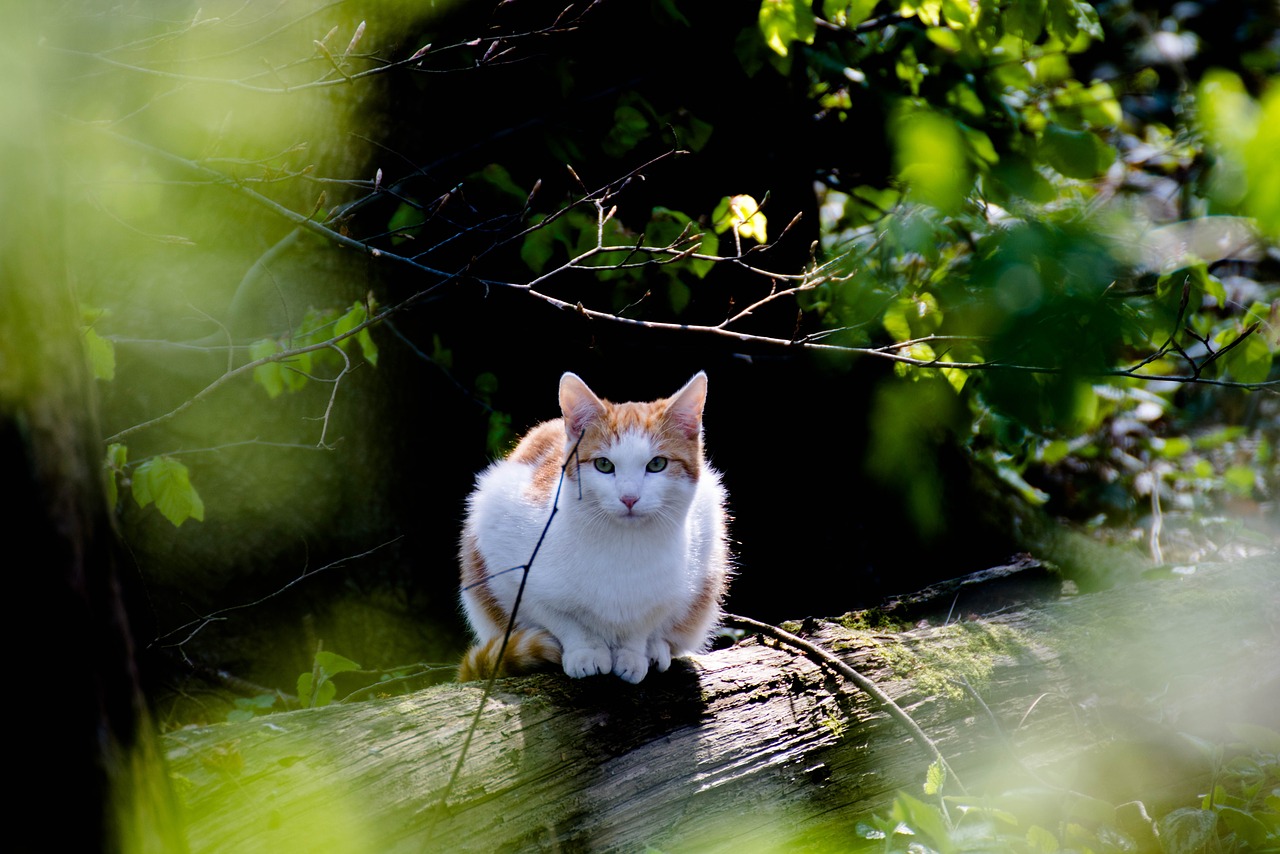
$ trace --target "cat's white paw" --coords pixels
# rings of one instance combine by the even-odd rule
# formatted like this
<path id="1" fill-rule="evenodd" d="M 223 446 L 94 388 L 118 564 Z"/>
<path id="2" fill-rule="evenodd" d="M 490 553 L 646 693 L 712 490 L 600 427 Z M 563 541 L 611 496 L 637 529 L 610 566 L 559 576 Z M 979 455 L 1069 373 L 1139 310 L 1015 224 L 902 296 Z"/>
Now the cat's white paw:
<path id="1" fill-rule="evenodd" d="M 652 638 L 648 641 L 647 648 L 648 658 L 659 672 L 664 672 L 669 669 L 672 659 L 672 646 L 667 640 L 660 638 Z"/>
<path id="2" fill-rule="evenodd" d="M 649 666 L 648 656 L 633 650 L 621 649 L 615 653 L 613 665 L 613 672 L 624 680 L 634 684 L 642 681 L 647 673 Z"/>
<path id="3" fill-rule="evenodd" d="M 572 678 L 578 678 L 610 672 L 613 665 L 611 653 L 607 648 L 580 647 L 570 650 L 565 650 L 562 655 L 562 665 L 565 673 Z"/>

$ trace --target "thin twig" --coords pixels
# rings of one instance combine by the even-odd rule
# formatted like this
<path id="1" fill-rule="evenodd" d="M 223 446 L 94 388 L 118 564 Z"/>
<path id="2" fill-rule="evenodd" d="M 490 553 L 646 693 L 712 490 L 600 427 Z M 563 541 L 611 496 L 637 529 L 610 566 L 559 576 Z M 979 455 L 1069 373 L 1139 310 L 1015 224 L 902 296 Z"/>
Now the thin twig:
<path id="1" fill-rule="evenodd" d="M 552 523 L 559 510 L 559 501 L 568 466 L 577 459 L 578 447 L 584 435 L 582 431 L 561 465 L 560 475 L 550 513 L 528 560 L 523 566 L 512 568 L 522 570 L 522 576 L 502 640 L 495 660 L 500 663 L 503 658 L 515 626 L 519 608 L 522 601 L 530 571 Z M 500 666 L 495 666 L 484 685 L 480 699 L 465 736 L 457 759 L 438 803 L 442 809 L 447 808 L 448 800 L 459 777 L 467 756 L 482 714 L 498 677 Z"/>

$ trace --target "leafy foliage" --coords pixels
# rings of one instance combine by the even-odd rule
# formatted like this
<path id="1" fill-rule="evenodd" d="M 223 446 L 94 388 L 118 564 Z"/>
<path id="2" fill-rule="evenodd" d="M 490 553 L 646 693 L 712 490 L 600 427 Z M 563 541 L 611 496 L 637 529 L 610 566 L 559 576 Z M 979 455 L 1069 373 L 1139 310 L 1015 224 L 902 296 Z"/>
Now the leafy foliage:
<path id="1" fill-rule="evenodd" d="M 863 843 L 854 850 L 919 854 L 982 851 L 1040 854 L 1119 851 L 1176 854 L 1211 851 L 1228 854 L 1277 850 L 1280 841 L 1280 734 L 1252 726 L 1241 728 L 1241 740 L 1229 745 L 1201 744 L 1214 760 L 1214 786 L 1198 806 L 1179 807 L 1153 821 L 1141 803 L 1114 805 L 1077 793 L 1046 789 L 1023 789 L 1000 796 L 977 798 L 941 796 L 942 776 L 938 767 L 930 767 L 924 793 L 939 800 L 932 804 L 902 792 L 886 814 L 869 817 L 857 823 L 857 835 Z"/>
<path id="2" fill-rule="evenodd" d="M 370 313 L 376 308 L 376 303 L 371 299 L 367 302 L 355 302 L 342 314 L 335 310 L 319 311 L 313 308 L 307 312 L 298 328 L 282 339 L 264 338 L 249 346 L 249 356 L 256 362 L 263 362 L 253 369 L 254 380 L 274 399 L 283 392 L 296 392 L 305 387 L 316 371 L 341 369 L 342 354 L 350 351 L 354 341 L 367 363 L 377 366 L 378 349 L 369 332 Z"/>

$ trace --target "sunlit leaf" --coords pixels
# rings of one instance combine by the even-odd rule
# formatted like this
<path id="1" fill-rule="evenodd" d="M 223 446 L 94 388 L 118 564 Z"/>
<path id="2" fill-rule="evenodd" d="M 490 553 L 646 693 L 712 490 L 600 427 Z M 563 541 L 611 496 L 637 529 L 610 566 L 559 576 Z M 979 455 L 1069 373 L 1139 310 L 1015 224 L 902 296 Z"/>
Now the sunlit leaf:
<path id="1" fill-rule="evenodd" d="M 136 503 L 142 508 L 154 503 L 161 514 L 175 526 L 180 526 L 188 519 L 204 520 L 204 507 L 200 496 L 191 484 L 187 467 L 171 457 L 161 456 L 143 462 L 134 471 L 132 477 L 132 490 Z"/>
<path id="2" fill-rule="evenodd" d="M 767 45 L 780 56 L 787 56 L 792 42 L 796 41 L 811 44 L 816 34 L 816 20 L 810 4 L 804 0 L 763 0 L 760 7 L 758 19 L 759 28 Z"/>
<path id="3" fill-rule="evenodd" d="M 949 840 L 950 836 L 946 820 L 937 807 L 919 800 L 901 792 L 895 800 L 892 811 L 894 817 L 909 824 L 930 839 L 939 850 L 944 851 L 950 850 Z"/>
<path id="4" fill-rule="evenodd" d="M 1039 854 L 1056 854 L 1060 849 L 1059 841 L 1051 832 L 1038 825 L 1033 825 L 1028 829 L 1025 837 L 1030 850 Z"/>
<path id="5" fill-rule="evenodd" d="M 285 381 L 280 363 L 272 361 L 255 367 L 253 373 L 254 380 L 263 387 L 272 399 L 280 395 L 285 387 Z M 275 354 L 278 350 L 278 344 L 273 339 L 262 339 L 250 345 L 249 352 L 250 358 L 255 361 Z"/>
<path id="6" fill-rule="evenodd" d="M 764 213 L 760 210 L 758 202 L 751 195 L 742 194 L 722 198 L 712 215 L 713 227 L 718 234 L 735 228 L 740 236 L 752 238 L 761 243 L 767 242 L 767 219 Z"/>
<path id="7" fill-rule="evenodd" d="M 879 0 L 823 0 L 823 15 L 827 19 L 847 27 L 854 27 L 863 22 L 872 14 Z"/>
<path id="8" fill-rule="evenodd" d="M 937 795 L 942 791 L 946 778 L 946 768 L 940 760 L 936 759 L 928 768 L 924 785 L 924 793 L 930 796 Z"/>
<path id="9" fill-rule="evenodd" d="M 955 122 L 929 110 L 901 109 L 894 115 L 890 128 L 895 144 L 895 160 L 899 178 L 908 185 L 908 197 L 913 197 L 944 212 L 951 212 L 958 208 L 971 186 L 970 166 L 966 157 L 964 139 Z"/>
<path id="10" fill-rule="evenodd" d="M 1223 481 L 1231 492 L 1249 498 L 1253 493 L 1257 477 L 1256 472 L 1250 467 L 1244 466 L 1231 466 L 1223 472 Z"/>
<path id="11" fill-rule="evenodd" d="M 98 379 L 109 381 L 114 379 L 116 366 L 114 346 L 112 342 L 102 337 L 91 327 L 86 327 L 83 331 L 86 351 L 93 376 Z"/>

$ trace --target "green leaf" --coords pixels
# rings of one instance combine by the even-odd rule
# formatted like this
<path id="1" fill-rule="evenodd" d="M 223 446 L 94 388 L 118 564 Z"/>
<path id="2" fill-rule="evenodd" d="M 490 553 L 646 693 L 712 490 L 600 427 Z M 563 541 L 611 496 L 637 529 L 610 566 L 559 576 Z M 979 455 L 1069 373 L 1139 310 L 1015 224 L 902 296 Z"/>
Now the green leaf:
<path id="1" fill-rule="evenodd" d="M 1218 849 L 1216 833 L 1217 816 L 1213 811 L 1190 808 L 1184 808 L 1172 811 L 1158 822 L 1159 834 L 1162 849 L 1167 854 L 1200 854 Z"/>
<path id="2" fill-rule="evenodd" d="M 1049 831 L 1038 825 L 1034 825 L 1028 828 L 1025 838 L 1031 850 L 1037 854 L 1056 854 L 1060 848 L 1059 840 Z"/>
<path id="3" fill-rule="evenodd" d="M 908 185 L 908 196 L 947 213 L 956 211 L 972 186 L 971 170 L 965 151 L 965 141 L 957 123 L 940 113 L 906 106 L 896 111 L 889 124 L 895 147 L 895 162 L 899 178 Z"/>
<path id="4" fill-rule="evenodd" d="M 931 27 L 926 30 L 926 37 L 937 46 L 953 53 L 959 52 L 963 45 L 961 33 L 948 27 Z"/>
<path id="5" fill-rule="evenodd" d="M 701 241 L 697 253 L 702 255 L 717 256 L 720 250 L 720 238 L 713 232 L 702 232 Z M 714 269 L 716 262 L 708 259 L 690 258 L 689 262 L 692 270 L 699 278 L 703 278 Z"/>
<path id="6" fill-rule="evenodd" d="M 1046 128 L 1041 143 L 1041 151 L 1050 166 L 1066 177 L 1087 179 L 1095 177 L 1107 168 L 1114 158 L 1114 152 L 1107 144 L 1088 131 L 1070 130 L 1056 123 L 1050 123 Z"/>
<path id="7" fill-rule="evenodd" d="M 621 157 L 633 149 L 650 134 L 650 122 L 644 112 L 634 106 L 623 104 L 616 108 L 611 129 L 601 145 L 610 156 Z"/>
<path id="8" fill-rule="evenodd" d="M 334 683 L 322 677 L 318 685 L 313 691 L 313 675 L 310 671 L 299 675 L 297 682 L 297 694 L 300 702 L 304 708 L 316 708 L 325 706 L 332 702 L 336 694 L 336 687 Z"/>
<path id="9" fill-rule="evenodd" d="M 285 389 L 285 381 L 281 365 L 277 362 L 268 362 L 254 368 L 253 375 L 255 381 L 264 388 L 269 396 L 274 399 Z M 278 345 L 273 339 L 265 338 L 253 343 L 249 348 L 250 359 L 255 361 L 268 357 L 278 352 Z"/>
<path id="10" fill-rule="evenodd" d="M 1073 42 L 1079 31 L 1078 11 L 1075 0 L 1047 0 L 1047 20 L 1049 32 L 1065 43 Z"/>
<path id="11" fill-rule="evenodd" d="M 1238 495 L 1246 497 L 1253 495 L 1256 478 L 1256 473 L 1251 467 L 1243 466 L 1231 466 L 1223 474 L 1223 479 L 1229 490 Z"/>
<path id="12" fill-rule="evenodd" d="M 528 193 L 522 188 L 515 184 L 508 170 L 500 164 L 493 163 L 484 167 L 476 176 L 508 196 L 522 202 L 528 198 Z"/>
<path id="13" fill-rule="evenodd" d="M 335 653 L 322 650 L 315 655 L 315 663 L 321 668 L 323 672 L 331 676 L 338 673 L 362 669 L 359 664 L 349 659 Z"/>
<path id="14" fill-rule="evenodd" d="M 148 460 L 137 467 L 132 476 L 132 490 L 135 500 L 141 508 L 154 503 L 161 514 L 173 524 L 180 527 L 189 517 L 203 522 L 204 509 L 202 500 L 190 482 L 188 467 L 170 457 L 160 456 Z"/>
<path id="15" fill-rule="evenodd" d="M 762 0 L 758 18 L 758 25 L 767 45 L 780 56 L 788 56 L 791 42 L 798 41 L 811 45 L 816 34 L 816 18 L 809 3 L 804 0 Z"/>
<path id="16" fill-rule="evenodd" d="M 544 226 L 535 228 L 526 235 L 521 245 L 520 254 L 521 260 L 535 273 L 542 273 L 553 254 L 559 235 L 550 227 Z M 541 214 L 530 219 L 534 225 L 541 224 L 544 218 Z"/>
<path id="17" fill-rule="evenodd" d="M 977 8 L 969 3 L 968 0 L 942 0 L 941 10 L 944 23 L 951 28 L 966 29 L 970 27 L 976 22 Z"/>
<path id="18" fill-rule="evenodd" d="M 681 281 L 677 280 L 672 280 L 668 285 L 667 294 L 668 298 L 668 302 L 673 312 L 678 315 L 684 312 L 688 305 L 691 299 L 691 291 L 688 285 Z"/>
<path id="19" fill-rule="evenodd" d="M 113 343 L 100 335 L 91 327 L 84 327 L 83 331 L 86 350 L 92 373 L 95 378 L 110 381 L 114 379 L 115 371 L 115 356 Z"/>
<path id="20" fill-rule="evenodd" d="M 914 15 L 923 23 L 929 26 L 939 26 L 942 22 L 941 14 L 944 0 L 903 0 L 899 6 L 900 13 L 907 17 Z"/>
<path id="21" fill-rule="evenodd" d="M 387 230 L 392 233 L 392 245 L 399 245 L 416 236 L 420 228 L 425 222 L 425 215 L 418 207 L 407 202 L 402 202 L 388 222 Z"/>
<path id="22" fill-rule="evenodd" d="M 940 759 L 936 759 L 928 768 L 924 785 L 924 794 L 932 796 L 939 794 L 942 790 L 946 779 L 946 768 Z"/>
<path id="23" fill-rule="evenodd" d="M 1046 0 L 1012 0 L 1002 14 L 1002 18 L 1006 31 L 1031 43 L 1035 43 L 1043 31 L 1046 13 Z"/>
<path id="24" fill-rule="evenodd" d="M 353 329 L 368 320 L 371 306 L 359 301 L 355 301 L 345 314 L 336 321 L 333 333 L 335 337 L 348 333 Z M 366 327 L 352 337 L 360 347 L 362 355 L 368 363 L 376 367 L 378 358 L 378 349 L 370 334 L 370 329 Z M 344 345 L 352 339 L 344 339 Z"/>
<path id="25" fill-rule="evenodd" d="M 713 212 L 712 219 L 715 232 L 721 233 L 735 228 L 740 236 L 756 239 L 759 243 L 767 243 L 767 217 L 760 209 L 759 204 L 752 196 L 744 194 L 723 197 Z"/>
<path id="26" fill-rule="evenodd" d="M 1065 458 L 1071 453 L 1071 445 L 1065 440 L 1058 439 L 1050 442 L 1043 448 L 1040 454 L 1040 460 L 1045 464 L 1051 466 Z"/>
<path id="27" fill-rule="evenodd" d="M 899 793 L 891 810 L 891 815 L 898 820 L 906 823 L 929 838 L 937 849 L 945 854 L 954 849 L 950 839 L 950 831 L 946 821 L 939 809 L 904 793 Z"/>
<path id="28" fill-rule="evenodd" d="M 1280 836 L 1269 830 L 1265 824 L 1249 812 L 1231 807 L 1221 807 L 1218 811 L 1219 818 L 1238 838 L 1246 844 L 1248 850 L 1262 851 L 1268 849 L 1275 850 L 1275 843 L 1280 842 Z"/>
<path id="29" fill-rule="evenodd" d="M 885 311 L 883 322 L 885 329 L 899 342 L 925 337 L 937 331 L 941 326 L 943 318 L 936 296 L 930 292 L 924 291 L 909 297 L 901 297 L 893 302 Z"/>
<path id="30" fill-rule="evenodd" d="M 1189 438 L 1180 436 L 1176 436 L 1163 441 L 1159 443 L 1152 442 L 1153 449 L 1162 457 L 1166 459 L 1175 459 L 1182 456 L 1190 451 L 1192 446 Z"/>
<path id="31" fill-rule="evenodd" d="M 1226 371 L 1233 380 L 1244 383 L 1263 383 L 1269 376 L 1273 357 L 1265 339 L 1255 330 L 1223 357 Z M 1216 337 L 1220 347 L 1236 339 L 1241 332 L 1237 330 L 1228 330 Z"/>
<path id="32" fill-rule="evenodd" d="M 846 27 L 855 27 L 868 19 L 876 7 L 878 0 L 823 0 L 823 14 L 826 19 Z"/>

